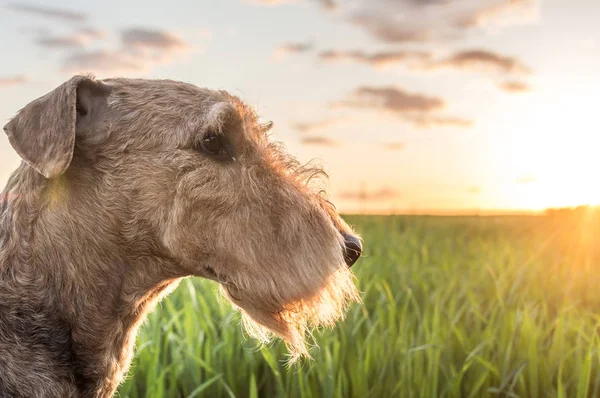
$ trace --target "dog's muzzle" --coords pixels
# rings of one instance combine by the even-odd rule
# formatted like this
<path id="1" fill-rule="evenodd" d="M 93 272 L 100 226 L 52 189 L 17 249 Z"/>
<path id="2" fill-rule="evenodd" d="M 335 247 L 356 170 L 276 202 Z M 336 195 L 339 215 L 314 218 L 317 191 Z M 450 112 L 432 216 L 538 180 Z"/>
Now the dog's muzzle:
<path id="1" fill-rule="evenodd" d="M 359 238 L 353 235 L 342 232 L 342 236 L 344 237 L 345 245 L 345 250 L 344 257 L 346 264 L 350 267 L 355 264 L 357 260 L 358 260 L 362 253 L 362 244 Z"/>

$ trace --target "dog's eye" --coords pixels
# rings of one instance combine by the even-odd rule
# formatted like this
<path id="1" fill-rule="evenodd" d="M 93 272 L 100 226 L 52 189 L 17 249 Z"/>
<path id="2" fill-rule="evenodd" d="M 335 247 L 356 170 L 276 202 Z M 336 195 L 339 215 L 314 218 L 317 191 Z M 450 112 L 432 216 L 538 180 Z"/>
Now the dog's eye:
<path id="1" fill-rule="evenodd" d="M 214 155 L 220 155 L 225 154 L 225 149 L 223 144 L 219 136 L 212 134 L 202 139 L 201 144 L 200 143 L 202 149 L 207 152 Z"/>

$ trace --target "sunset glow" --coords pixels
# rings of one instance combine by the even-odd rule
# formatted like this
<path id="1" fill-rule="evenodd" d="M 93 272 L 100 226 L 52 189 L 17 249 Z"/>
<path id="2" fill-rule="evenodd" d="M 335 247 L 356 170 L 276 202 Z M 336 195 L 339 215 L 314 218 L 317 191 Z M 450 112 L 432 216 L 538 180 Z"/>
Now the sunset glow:
<path id="1" fill-rule="evenodd" d="M 325 1 L 236 0 L 188 2 L 165 15 L 149 2 L 135 1 L 124 4 L 111 0 L 102 7 L 56 0 L 52 2 L 14 3 L 0 7 L 4 23 L 0 25 L 0 34 L 14 39 L 0 43 L 1 52 L 12 55 L 0 65 L 0 120 L 7 121 L 22 106 L 60 84 L 74 73 L 95 73 L 97 77 L 132 76 L 184 80 L 202 86 L 230 91 L 254 106 L 263 119 L 274 121 L 273 138 L 282 141 L 303 163 L 316 159 L 330 175 L 331 197 L 342 212 L 482 213 L 536 211 L 551 207 L 600 204 L 600 189 L 597 181 L 599 137 L 596 107 L 600 102 L 600 3 L 594 0 L 578 0 L 566 6 L 562 0 L 466 0 L 462 2 L 373 0 Z M 3 134 L 0 138 L 0 184 L 4 183 L 19 161 Z"/>

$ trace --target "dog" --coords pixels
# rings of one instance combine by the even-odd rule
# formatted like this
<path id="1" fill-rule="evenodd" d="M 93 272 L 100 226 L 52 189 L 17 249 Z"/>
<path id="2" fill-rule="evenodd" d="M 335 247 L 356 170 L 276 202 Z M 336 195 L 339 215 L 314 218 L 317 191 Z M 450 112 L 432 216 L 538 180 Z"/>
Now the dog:
<path id="1" fill-rule="evenodd" d="M 224 295 L 239 309 L 248 332 L 262 341 L 276 335 L 285 341 L 293 358 L 306 354 L 305 335 L 309 328 L 323 325 L 332 326 L 359 297 L 350 268 L 362 253 L 362 242 L 322 193 L 314 190 L 307 182 L 321 170 L 302 166 L 269 136 L 270 123 L 261 123 L 253 110 L 233 95 L 171 80 L 115 79 L 98 80 L 91 76 L 74 76 L 51 92 L 27 104 L 4 128 L 10 143 L 23 161 L 10 178 L 0 200 L 0 397 L 111 397 L 129 368 L 138 327 L 157 302 L 174 289 L 183 277 L 204 277 L 218 282 Z"/>

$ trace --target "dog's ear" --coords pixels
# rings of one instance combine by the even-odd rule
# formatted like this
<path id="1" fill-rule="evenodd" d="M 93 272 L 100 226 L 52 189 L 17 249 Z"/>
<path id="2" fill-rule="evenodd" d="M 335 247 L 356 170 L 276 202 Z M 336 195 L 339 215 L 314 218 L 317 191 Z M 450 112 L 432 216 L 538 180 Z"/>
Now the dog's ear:
<path id="1" fill-rule="evenodd" d="M 5 131 L 12 146 L 25 162 L 48 179 L 62 175 L 68 168 L 71 162 L 75 146 L 76 135 L 80 137 L 88 133 L 94 121 L 106 109 L 106 99 L 110 91 L 110 87 L 89 77 L 81 76 L 75 76 L 52 91 L 28 104 L 4 127 Z"/>

